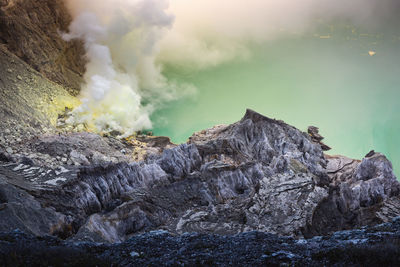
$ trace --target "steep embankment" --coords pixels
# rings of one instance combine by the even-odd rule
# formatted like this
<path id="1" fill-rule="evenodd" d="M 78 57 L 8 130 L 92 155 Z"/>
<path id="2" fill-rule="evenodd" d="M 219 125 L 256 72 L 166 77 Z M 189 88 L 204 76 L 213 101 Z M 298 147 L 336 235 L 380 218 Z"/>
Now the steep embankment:
<path id="1" fill-rule="evenodd" d="M 72 19 L 65 6 L 63 0 L 0 0 L 0 45 L 17 56 L 45 77 L 67 89 L 71 94 L 76 95 L 79 91 L 85 69 L 84 49 L 83 43 L 79 41 L 65 42 L 61 37 L 60 31 L 67 31 L 70 23 Z"/>
<path id="2" fill-rule="evenodd" d="M 55 127 L 58 116 L 66 107 L 75 106 L 80 102 L 73 97 L 61 86 L 48 80 L 26 63 L 4 48 L 0 48 L 0 132 L 0 147 L 12 154 L 16 152 L 18 146 L 29 143 L 34 138 L 44 133 L 55 133 Z"/>
<path id="3" fill-rule="evenodd" d="M 66 107 L 76 106 L 79 102 L 76 98 L 72 97 L 63 87 L 47 79 L 41 74 L 6 49 L 0 47 L 0 81 L 1 93 L 0 104 L 0 113 L 2 117 L 0 124 L 5 124 L 5 126 L 12 124 L 22 128 L 31 126 L 37 130 L 47 127 L 55 127 L 58 116 L 58 114 L 63 112 Z M 13 127 L 10 126 L 9 131 L 13 131 Z"/>
<path id="4" fill-rule="evenodd" d="M 79 41 L 65 42 L 61 37 L 60 32 L 67 30 L 72 18 L 68 13 L 63 1 L 59 0 L 38 1 L 28 0 L 0 0 L 0 117 L 0 149 L 9 152 L 6 154 L 28 155 L 32 152 L 22 148 L 44 133 L 55 133 L 58 115 L 68 108 L 76 107 L 80 102 L 72 96 L 78 94 L 83 74 L 85 70 L 85 60 L 83 43 Z"/>

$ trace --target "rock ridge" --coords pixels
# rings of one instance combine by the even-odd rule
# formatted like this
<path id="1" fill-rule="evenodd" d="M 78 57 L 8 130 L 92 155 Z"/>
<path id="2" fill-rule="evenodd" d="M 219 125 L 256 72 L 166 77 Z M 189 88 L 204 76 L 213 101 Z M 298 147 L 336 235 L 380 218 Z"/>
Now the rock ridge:
<path id="1" fill-rule="evenodd" d="M 377 153 L 360 161 L 350 159 L 340 156 L 328 156 L 324 154 L 320 144 L 313 142 L 310 136 L 283 122 L 266 117 L 249 109 L 240 121 L 231 125 L 222 125 L 193 134 L 188 143 L 173 147 L 152 150 L 143 161 L 135 162 L 123 157 L 118 162 L 106 161 L 94 166 L 91 159 L 82 166 L 64 166 L 54 169 L 45 166 L 37 166 L 31 162 L 5 162 L 0 165 L 0 180 L 5 185 L 0 188 L 6 197 L 12 190 L 24 192 L 24 197 L 14 198 L 13 202 L 21 206 L 27 196 L 35 200 L 27 208 L 26 213 L 45 214 L 46 218 L 39 228 L 31 228 L 32 221 L 21 221 L 19 216 L 10 215 L 16 208 L 5 201 L 0 216 L 9 216 L 0 231 L 11 231 L 16 220 L 26 232 L 38 235 L 52 234 L 68 239 L 101 242 L 121 242 L 141 233 L 153 230 L 163 229 L 175 234 L 182 234 L 186 232 L 213 233 L 228 235 L 252 231 L 266 232 L 300 238 L 327 234 L 340 230 L 386 222 L 399 215 L 398 209 L 400 185 L 393 173 L 391 164 L 384 155 Z M 49 149 L 48 154 L 53 147 L 40 145 L 41 149 Z M 151 143 L 164 146 L 165 141 Z M 54 140 L 65 137 L 53 136 Z"/>

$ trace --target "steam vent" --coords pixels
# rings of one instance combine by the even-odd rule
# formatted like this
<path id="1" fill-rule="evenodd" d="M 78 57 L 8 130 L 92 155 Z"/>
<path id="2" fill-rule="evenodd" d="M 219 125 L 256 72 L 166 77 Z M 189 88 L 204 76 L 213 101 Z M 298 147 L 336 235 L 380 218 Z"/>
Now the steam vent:
<path id="1" fill-rule="evenodd" d="M 399 104 L 400 4 L 395 0 L 346 1 L 312 0 L 220 0 L 100 0 L 0 0 L 0 266 L 398 266 L 400 262 L 400 184 L 398 178 L 400 167 L 400 108 Z"/>

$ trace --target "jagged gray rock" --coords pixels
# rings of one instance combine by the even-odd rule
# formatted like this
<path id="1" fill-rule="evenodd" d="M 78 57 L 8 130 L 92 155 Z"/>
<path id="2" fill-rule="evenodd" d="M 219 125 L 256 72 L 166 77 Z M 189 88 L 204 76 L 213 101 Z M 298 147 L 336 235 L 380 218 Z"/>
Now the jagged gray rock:
<path id="1" fill-rule="evenodd" d="M 342 156 L 326 157 L 328 160 L 328 165 L 327 170 L 330 177 L 330 190 L 329 197 L 319 204 L 315 212 L 310 232 L 306 235 L 324 234 L 341 229 L 350 229 L 357 225 L 370 225 L 376 223 L 385 222 L 399 214 L 400 209 L 396 208 L 396 205 L 390 204 L 399 201 L 400 185 L 392 170 L 392 166 L 385 156 L 379 153 L 375 153 L 361 161 L 357 160 L 353 160 Z"/>
<path id="2" fill-rule="evenodd" d="M 49 235 L 54 235 L 63 236 L 64 231 L 63 227 L 67 224 L 68 220 L 67 216 L 56 212 L 54 208 L 50 207 L 44 207 L 31 195 L 24 190 L 20 189 L 16 186 L 14 186 L 1 179 L 4 174 L 0 172 L 0 232 L 8 232 L 11 228 L 18 229 L 25 232 L 40 236 Z"/>
<path id="3" fill-rule="evenodd" d="M 325 138 L 319 134 L 319 128 L 314 126 L 309 126 L 308 129 L 308 133 L 310 136 L 312 141 L 319 144 L 321 147 L 323 151 L 327 151 L 331 150 L 331 148 L 321 141 Z"/>
<path id="4" fill-rule="evenodd" d="M 377 153 L 360 161 L 324 155 L 319 144 L 312 142 L 308 134 L 282 122 L 265 117 L 249 109 L 241 121 L 231 125 L 222 125 L 194 134 L 186 144 L 163 150 L 162 154 L 150 153 L 144 161 L 113 163 L 97 166 L 63 167 L 54 170 L 20 163 L 5 163 L 0 168 L 0 181 L 29 193 L 40 205 L 35 206 L 35 213 L 45 214 L 47 208 L 54 211 L 46 224 L 61 230 L 47 232 L 76 240 L 87 240 L 99 242 L 121 242 L 134 235 L 156 229 L 164 229 L 177 234 L 188 232 L 231 234 L 255 230 L 297 237 L 325 234 L 337 230 L 388 221 L 399 214 L 397 209 L 399 186 L 389 161 L 381 154 Z M 62 144 L 54 141 L 48 142 L 49 153 Z M 14 230 L 12 220 L 3 229 Z M 26 231 L 38 234 L 44 233 L 32 231 L 25 227 Z"/>

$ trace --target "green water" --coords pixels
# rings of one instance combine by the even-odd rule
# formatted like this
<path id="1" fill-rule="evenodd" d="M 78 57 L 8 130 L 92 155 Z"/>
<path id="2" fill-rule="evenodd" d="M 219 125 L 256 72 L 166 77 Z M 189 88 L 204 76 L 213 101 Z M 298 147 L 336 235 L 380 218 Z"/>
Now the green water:
<path id="1" fill-rule="evenodd" d="M 189 72 L 169 66 L 164 73 L 172 80 L 191 83 L 197 87 L 198 95 L 171 103 L 153 115 L 154 134 L 169 136 L 176 143 L 184 143 L 193 132 L 219 124 L 225 124 L 237 121 L 243 116 L 246 108 L 250 108 L 270 117 L 280 119 L 304 131 L 310 125 L 318 126 L 327 144 L 333 148 L 329 154 L 340 154 L 355 158 L 361 158 L 372 149 L 386 154 L 393 163 L 396 173 L 400 177 L 400 106 L 398 102 L 400 94 L 400 34 L 396 35 L 395 32 L 383 33 L 357 29 L 349 26 L 321 28 L 317 33 L 309 33 L 298 36 L 293 35 L 253 47 L 251 60 L 231 62 L 206 70 L 195 72 Z M 375 51 L 377 55 L 369 56 L 368 51 Z"/>

